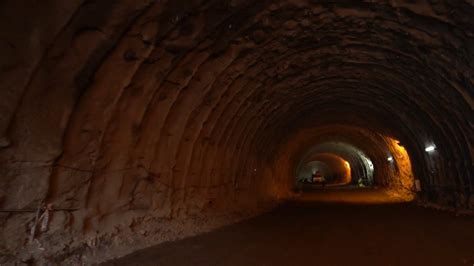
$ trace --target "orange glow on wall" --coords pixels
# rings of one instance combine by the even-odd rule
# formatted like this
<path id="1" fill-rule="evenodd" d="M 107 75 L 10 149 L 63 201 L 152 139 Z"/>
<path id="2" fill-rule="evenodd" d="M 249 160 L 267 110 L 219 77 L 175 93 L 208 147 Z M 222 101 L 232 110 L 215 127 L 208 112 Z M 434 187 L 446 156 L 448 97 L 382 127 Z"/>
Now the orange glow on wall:
<path id="1" fill-rule="evenodd" d="M 345 161 L 344 162 L 344 163 L 346 167 L 346 168 L 350 169 L 350 165 L 349 162 Z"/>
<path id="2" fill-rule="evenodd" d="M 412 171 L 411 161 L 408 153 L 406 149 L 402 146 L 398 140 L 391 138 L 387 138 L 388 146 L 393 157 L 397 165 L 399 170 L 399 175 L 400 185 L 404 188 L 408 190 L 412 190 L 414 186 L 414 179 Z"/>

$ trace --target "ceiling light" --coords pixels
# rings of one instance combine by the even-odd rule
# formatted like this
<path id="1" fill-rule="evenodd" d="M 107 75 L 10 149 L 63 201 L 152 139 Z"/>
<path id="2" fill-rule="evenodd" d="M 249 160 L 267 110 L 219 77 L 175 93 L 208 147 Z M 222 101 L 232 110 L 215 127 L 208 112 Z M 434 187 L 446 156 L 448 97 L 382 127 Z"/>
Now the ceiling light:
<path id="1" fill-rule="evenodd" d="M 436 146 L 434 145 L 430 145 L 426 147 L 425 146 L 425 151 L 428 152 L 433 152 L 436 148 Z"/>
<path id="2" fill-rule="evenodd" d="M 390 156 L 386 159 L 390 162 L 394 161 L 393 160 L 393 157 L 391 156 Z"/>

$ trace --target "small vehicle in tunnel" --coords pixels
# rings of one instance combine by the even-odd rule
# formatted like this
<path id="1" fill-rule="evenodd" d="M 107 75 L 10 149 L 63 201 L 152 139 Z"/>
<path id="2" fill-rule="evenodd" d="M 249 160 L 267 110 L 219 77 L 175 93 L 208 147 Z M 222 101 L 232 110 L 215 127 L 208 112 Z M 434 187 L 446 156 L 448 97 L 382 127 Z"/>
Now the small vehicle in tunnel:
<path id="1" fill-rule="evenodd" d="M 323 187 L 324 188 L 326 184 L 326 180 L 324 176 L 318 171 L 317 171 L 313 173 L 312 176 L 311 180 L 313 184 L 321 184 Z"/>

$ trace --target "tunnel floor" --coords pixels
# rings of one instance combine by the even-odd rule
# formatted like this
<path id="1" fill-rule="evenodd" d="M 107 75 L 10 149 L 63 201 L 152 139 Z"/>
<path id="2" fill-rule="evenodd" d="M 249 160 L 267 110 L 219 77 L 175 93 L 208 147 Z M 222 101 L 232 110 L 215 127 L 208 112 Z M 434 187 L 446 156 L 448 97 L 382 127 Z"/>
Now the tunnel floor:
<path id="1" fill-rule="evenodd" d="M 392 200 L 382 191 L 366 189 L 362 190 L 347 189 L 343 190 L 330 190 L 307 193 L 290 202 L 283 204 L 274 210 L 249 220 L 194 237 L 166 243 L 138 251 L 120 259 L 108 262 L 103 265 L 242 265 L 474 265 L 474 217 L 457 217 L 450 213 L 421 208 L 407 202 L 399 202 Z"/>

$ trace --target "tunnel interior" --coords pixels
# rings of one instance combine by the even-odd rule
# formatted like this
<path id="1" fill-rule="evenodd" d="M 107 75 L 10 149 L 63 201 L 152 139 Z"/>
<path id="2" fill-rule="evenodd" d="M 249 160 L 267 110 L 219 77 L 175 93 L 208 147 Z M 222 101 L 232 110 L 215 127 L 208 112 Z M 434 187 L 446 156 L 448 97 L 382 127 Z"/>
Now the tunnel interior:
<path id="1" fill-rule="evenodd" d="M 9 0 L 0 3 L 0 85 L 0 222 L 3 238 L 0 247 L 5 262 L 33 258 L 53 257 L 62 262 L 85 249 L 98 250 L 107 247 L 107 251 L 88 258 L 99 261 L 150 245 L 199 233 L 258 214 L 293 196 L 295 183 L 318 166 L 334 184 L 357 185 L 360 178 L 365 186 L 384 188 L 422 203 L 449 209 L 473 210 L 474 206 L 474 5 L 472 1 L 330 1 L 284 0 L 275 1 L 219 0 L 160 1 L 152 0 L 84 1 L 80 0 L 36 2 Z M 47 250 L 36 253 L 38 243 Z"/>
<path id="2" fill-rule="evenodd" d="M 308 179 L 314 173 L 318 171 L 328 179 L 327 182 L 337 185 L 359 184 L 359 179 L 361 180 L 360 184 L 364 186 L 372 186 L 374 183 L 373 179 L 374 171 L 374 167 L 372 162 L 365 153 L 350 144 L 342 142 L 324 142 L 308 149 L 308 150 L 297 166 L 297 180 Z"/>
<path id="3" fill-rule="evenodd" d="M 341 157 L 333 154 L 323 153 L 316 155 L 309 161 L 305 163 L 298 169 L 296 183 L 303 182 L 309 183 L 314 182 L 311 180 L 312 176 L 318 174 L 324 178 L 324 182 L 327 183 L 337 185 L 346 185 L 350 183 L 352 178 L 350 164 Z"/>

